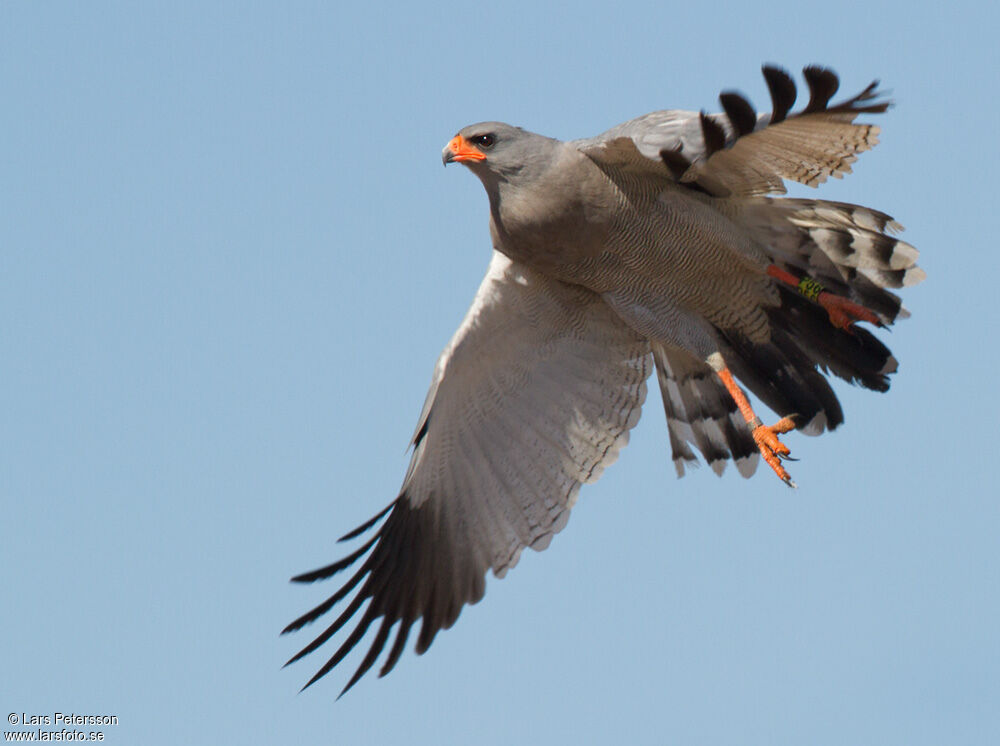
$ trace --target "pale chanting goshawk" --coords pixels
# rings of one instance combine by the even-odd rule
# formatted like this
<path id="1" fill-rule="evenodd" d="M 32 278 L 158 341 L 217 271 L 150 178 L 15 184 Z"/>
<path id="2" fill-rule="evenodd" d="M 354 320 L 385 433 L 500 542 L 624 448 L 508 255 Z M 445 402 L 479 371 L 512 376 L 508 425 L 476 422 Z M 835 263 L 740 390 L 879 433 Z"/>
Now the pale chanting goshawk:
<path id="1" fill-rule="evenodd" d="M 493 258 L 469 312 L 438 360 L 412 443 L 413 455 L 397 499 L 341 541 L 374 534 L 339 562 L 293 578 L 297 583 L 325 579 L 365 559 L 341 589 L 283 630 L 296 631 L 345 601 L 346 609 L 289 663 L 317 649 L 362 611 L 360 619 L 307 686 L 332 670 L 377 621 L 374 641 L 343 692 L 369 670 L 396 631 L 380 676 L 395 667 L 415 621 L 422 621 L 415 649 L 424 653 L 439 630 L 453 625 L 464 605 L 482 598 L 487 570 L 500 577 L 516 564 L 523 548 L 544 549 L 565 524 L 581 484 L 594 481 L 617 456 L 639 418 L 649 374 L 656 368 L 677 474 L 700 454 L 718 474 L 731 458 L 743 477 L 753 474 L 760 456 L 785 483 L 794 486 L 781 461 L 790 451 L 777 436 L 795 429 L 815 435 L 843 423 L 843 411 L 825 376 L 831 374 L 870 389 L 886 392 L 897 363 L 886 347 L 856 321 L 885 327 L 907 314 L 894 290 L 923 280 L 914 247 L 893 237 L 902 227 L 880 211 L 845 203 L 766 196 L 785 193 L 784 179 L 812 186 L 848 172 L 857 155 L 877 143 L 878 127 L 854 122 L 858 115 L 883 113 L 889 106 L 874 83 L 842 103 L 829 103 L 840 83 L 832 70 L 805 67 L 810 101 L 795 114 L 796 83 L 783 69 L 764 66 L 772 111 L 757 114 L 745 97 L 728 91 L 720 96 L 723 114 L 660 110 L 626 122 L 594 138 L 563 142 L 494 121 L 463 128 L 444 148 L 444 163 L 462 162 L 482 181 L 489 199 Z M 774 426 L 761 423 L 737 380 L 780 417 Z"/>

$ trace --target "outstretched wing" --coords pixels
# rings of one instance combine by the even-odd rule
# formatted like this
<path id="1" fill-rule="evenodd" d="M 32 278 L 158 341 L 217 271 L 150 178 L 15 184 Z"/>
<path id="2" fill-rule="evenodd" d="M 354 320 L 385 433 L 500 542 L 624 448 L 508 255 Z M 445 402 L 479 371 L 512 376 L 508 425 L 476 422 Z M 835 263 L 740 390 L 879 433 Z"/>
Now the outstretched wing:
<path id="1" fill-rule="evenodd" d="M 374 664 L 398 621 L 396 635 L 380 675 L 392 669 L 404 648 L 412 624 L 423 619 L 415 650 L 422 654 L 438 631 L 453 624 L 465 604 L 477 602 L 483 596 L 486 572 L 490 569 L 499 577 L 516 564 L 524 546 L 541 551 L 565 524 L 581 484 L 595 481 L 627 442 L 629 430 L 638 422 L 651 364 L 648 343 L 618 319 L 597 294 L 545 277 L 495 252 L 489 270 L 463 323 L 439 359 L 414 439 L 412 459 L 398 498 L 374 518 L 343 538 L 354 539 L 385 520 L 370 539 L 343 560 L 292 579 L 303 583 L 328 578 L 367 556 L 355 574 L 330 598 L 289 625 L 284 632 L 300 629 L 352 595 L 344 612 L 312 642 L 289 661 L 295 661 L 324 644 L 369 603 L 349 635 L 306 686 L 328 673 L 360 640 L 373 622 L 382 619 L 371 647 L 345 688 L 345 692 Z"/>
<path id="2" fill-rule="evenodd" d="M 858 94 L 838 104 L 828 104 L 840 85 L 837 75 L 828 69 L 810 65 L 803 70 L 811 97 L 803 110 L 789 114 L 797 95 L 794 80 L 782 69 L 768 65 L 762 69 L 772 98 L 772 112 L 758 114 L 743 95 L 727 91 L 719 96 L 725 113 L 711 114 L 675 110 L 654 112 L 621 124 L 597 137 L 574 143 L 599 165 L 651 172 L 654 163 L 663 175 L 716 196 L 746 196 L 785 192 L 784 178 L 815 187 L 831 176 L 840 177 L 847 172 L 859 153 L 877 144 L 878 126 L 853 123 L 860 113 L 882 113 L 889 107 L 873 82 Z"/>

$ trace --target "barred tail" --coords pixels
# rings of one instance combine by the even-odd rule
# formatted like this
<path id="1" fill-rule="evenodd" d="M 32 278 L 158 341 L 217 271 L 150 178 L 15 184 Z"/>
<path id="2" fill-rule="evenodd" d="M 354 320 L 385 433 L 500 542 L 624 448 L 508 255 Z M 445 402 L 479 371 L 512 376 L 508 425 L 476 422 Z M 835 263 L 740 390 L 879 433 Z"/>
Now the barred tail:
<path id="1" fill-rule="evenodd" d="M 913 286 L 925 279 L 926 273 L 916 265 L 919 252 L 913 246 L 894 236 L 904 228 L 888 215 L 869 208 L 843 203 L 818 200 L 783 198 L 756 198 L 729 203 L 733 219 L 744 227 L 779 267 L 816 280 L 828 290 L 872 310 L 886 326 L 909 315 L 892 289 Z"/>

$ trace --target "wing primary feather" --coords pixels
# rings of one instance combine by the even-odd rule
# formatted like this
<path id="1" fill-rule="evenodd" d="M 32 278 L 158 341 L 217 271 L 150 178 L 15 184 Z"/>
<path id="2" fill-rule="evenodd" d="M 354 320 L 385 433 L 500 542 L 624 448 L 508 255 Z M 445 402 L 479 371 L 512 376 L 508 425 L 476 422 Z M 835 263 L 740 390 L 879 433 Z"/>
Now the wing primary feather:
<path id="1" fill-rule="evenodd" d="M 399 541 L 393 541 L 389 550 L 374 562 L 376 555 L 372 555 L 361 570 L 368 570 L 370 574 L 367 581 L 344 612 L 325 630 L 320 635 L 285 664 L 287 666 L 312 652 L 323 644 L 341 629 L 357 612 L 366 599 L 372 598 L 372 602 L 355 628 L 334 655 L 303 688 L 303 690 L 327 673 L 356 645 L 372 622 L 380 613 L 375 607 L 377 597 L 389 580 L 388 573 L 383 573 L 381 578 L 377 570 L 383 565 L 387 555 L 391 554 L 393 549 L 398 549 Z M 336 595 L 343 595 L 343 590 Z"/>
<path id="2" fill-rule="evenodd" d="M 754 132 L 757 120 L 756 112 L 748 100 L 740 94 L 735 92 L 723 92 L 718 98 L 738 137 Z"/>
<path id="3" fill-rule="evenodd" d="M 691 165 L 691 161 L 681 154 L 682 145 L 679 145 L 675 148 L 665 148 L 660 151 L 660 156 L 666 166 L 671 173 L 675 181 L 680 181 Z"/>
<path id="4" fill-rule="evenodd" d="M 403 651 L 411 628 L 414 622 L 419 616 L 420 610 L 424 607 L 422 595 L 427 583 L 422 579 L 427 577 L 428 552 L 418 553 L 416 560 L 415 574 L 416 580 L 408 589 L 407 593 L 402 600 L 404 607 L 396 610 L 400 623 L 396 638 L 384 664 L 379 673 L 380 677 L 385 675 L 395 666 Z M 413 543 L 413 536 L 409 542 Z M 404 548 L 403 553 L 407 553 Z"/>
<path id="5" fill-rule="evenodd" d="M 834 112 L 847 111 L 857 113 L 883 113 L 892 105 L 889 100 L 881 101 L 869 104 L 864 103 L 882 95 L 887 95 L 888 92 L 877 90 L 880 81 L 875 80 L 866 87 L 863 91 L 847 100 L 828 108 L 829 111 Z"/>
<path id="6" fill-rule="evenodd" d="M 703 136 L 705 148 L 705 158 L 709 157 L 714 153 L 724 148 L 726 139 L 724 130 L 719 124 L 709 117 L 703 110 L 700 114 L 701 129 Z"/>
<path id="7" fill-rule="evenodd" d="M 338 561 L 322 568 L 295 576 L 289 582 L 304 583 L 310 583 L 322 579 L 326 579 L 350 566 L 360 558 L 365 552 L 369 550 L 378 539 L 378 535 L 376 535 L 357 550 L 349 555 Z"/>
<path id="8" fill-rule="evenodd" d="M 407 614 L 403 617 L 394 642 L 385 662 L 377 675 L 381 678 L 391 671 L 395 666 L 404 650 L 413 621 L 412 615 Z"/>
<path id="9" fill-rule="evenodd" d="M 415 649 L 418 655 L 422 655 L 430 646 L 437 631 L 436 621 L 431 615 L 431 610 L 436 603 L 437 589 L 435 586 L 431 591 L 426 608 L 423 614 L 423 620 L 416 644 Z"/>
<path id="10" fill-rule="evenodd" d="M 299 629 L 325 614 L 351 591 L 365 576 L 370 571 L 366 565 L 361 567 L 355 575 L 340 589 L 328 599 L 313 609 L 298 618 L 283 629 L 281 634 L 285 634 Z"/>
<path id="11" fill-rule="evenodd" d="M 369 608 L 356 626 L 334 654 L 299 691 L 303 691 L 335 667 L 357 644 L 367 631 L 375 617 Z"/>
<path id="12" fill-rule="evenodd" d="M 384 509 L 367 521 L 353 530 L 338 539 L 338 542 L 345 542 L 355 538 L 369 529 L 373 526 L 391 510 L 398 500 L 394 500 L 387 505 Z"/>
<path id="13" fill-rule="evenodd" d="M 797 96 L 797 92 L 795 82 L 787 72 L 777 66 L 765 65 L 762 70 L 772 101 L 772 112 L 770 124 L 776 124 L 784 120 L 794 104 Z"/>
<path id="14" fill-rule="evenodd" d="M 839 87 L 839 80 L 837 76 L 832 70 L 814 65 L 804 67 L 803 73 L 810 90 L 810 99 L 802 113 L 812 113 L 825 110 L 828 103 Z"/>
<path id="15" fill-rule="evenodd" d="M 423 620 L 415 649 L 418 655 L 423 654 L 430 646 L 438 631 L 444 626 L 447 615 L 446 606 L 449 602 L 449 594 L 446 589 L 442 587 L 442 578 L 450 578 L 453 552 L 451 544 L 446 537 L 440 537 L 440 523 L 434 527 L 434 534 L 430 539 L 436 549 L 435 556 L 435 566 L 432 571 L 438 580 L 432 587 L 428 600 L 424 607 L 422 616 Z"/>
<path id="16" fill-rule="evenodd" d="M 366 655 L 351 678 L 341 691 L 337 698 L 337 700 L 353 687 L 357 682 L 372 666 L 384 647 L 392 626 L 393 620 L 389 616 L 385 616 L 381 625 Z"/>
<path id="17" fill-rule="evenodd" d="M 314 651 L 329 639 L 351 619 L 364 602 L 366 598 L 362 592 L 355 597 L 352 602 L 338 618 L 332 623 L 316 638 L 285 663 L 285 667 L 291 664 Z M 316 677 L 308 683 L 312 684 Z"/>
<path id="18" fill-rule="evenodd" d="M 380 573 L 379 570 L 400 551 L 402 543 L 394 530 L 395 526 L 405 521 L 390 522 L 383 527 L 378 536 L 380 540 L 375 550 L 348 583 L 324 603 L 289 625 L 289 631 L 298 628 L 322 615 L 343 598 L 367 575 L 367 579 L 350 604 L 336 621 L 332 624 L 312 642 L 287 662 L 286 666 L 313 651 L 331 637 L 351 619 L 366 599 L 370 598 L 375 599 L 390 578 L 391 573 Z"/>

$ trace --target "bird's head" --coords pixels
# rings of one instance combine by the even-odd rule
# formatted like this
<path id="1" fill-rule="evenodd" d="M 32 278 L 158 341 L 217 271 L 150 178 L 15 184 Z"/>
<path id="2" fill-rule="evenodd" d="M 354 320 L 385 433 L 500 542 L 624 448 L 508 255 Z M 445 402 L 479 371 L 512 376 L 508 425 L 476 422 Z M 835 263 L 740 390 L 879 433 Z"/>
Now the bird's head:
<path id="1" fill-rule="evenodd" d="M 527 131 L 521 128 L 498 122 L 484 122 L 465 127 L 456 134 L 443 149 L 442 156 L 443 163 L 460 162 L 468 167 L 485 182 L 497 179 L 506 181 L 539 160 L 556 141 Z"/>

